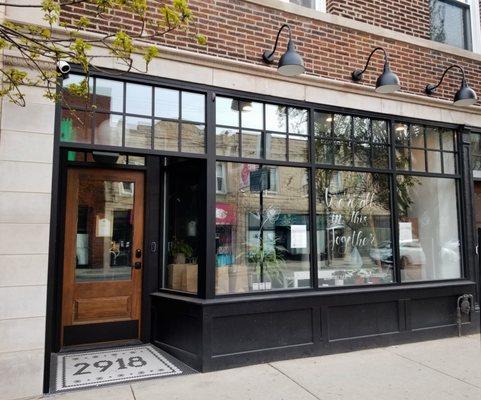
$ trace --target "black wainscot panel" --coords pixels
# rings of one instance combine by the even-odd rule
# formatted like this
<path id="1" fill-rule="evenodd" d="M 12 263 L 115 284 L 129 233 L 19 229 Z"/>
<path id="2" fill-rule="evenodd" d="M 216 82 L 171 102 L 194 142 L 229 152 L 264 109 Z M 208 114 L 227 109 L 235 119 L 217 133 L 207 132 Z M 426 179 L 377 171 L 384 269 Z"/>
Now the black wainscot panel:
<path id="1" fill-rule="evenodd" d="M 384 346 L 457 335 L 456 319 L 456 299 L 460 294 L 475 292 L 474 282 L 463 281 L 432 284 L 423 284 L 389 287 L 296 292 L 202 299 L 164 293 L 152 294 L 153 316 L 152 342 L 194 368 L 204 372 L 246 365 L 300 357 L 328 354 L 375 346 Z M 479 332 L 479 312 L 475 312 L 471 319 L 465 318 L 462 329 L 464 334 Z"/>
<path id="2" fill-rule="evenodd" d="M 382 303 L 364 304 L 352 305 L 329 307 L 329 339 L 331 340 L 370 336 L 388 333 L 399 332 L 399 317 L 398 302 L 384 302 Z"/>
<path id="3" fill-rule="evenodd" d="M 262 349 L 276 348 L 304 344 L 308 344 L 312 343 L 312 309 L 302 309 L 300 310 L 293 310 L 217 317 L 213 318 L 212 325 L 212 352 L 214 356 L 239 353 Z"/>

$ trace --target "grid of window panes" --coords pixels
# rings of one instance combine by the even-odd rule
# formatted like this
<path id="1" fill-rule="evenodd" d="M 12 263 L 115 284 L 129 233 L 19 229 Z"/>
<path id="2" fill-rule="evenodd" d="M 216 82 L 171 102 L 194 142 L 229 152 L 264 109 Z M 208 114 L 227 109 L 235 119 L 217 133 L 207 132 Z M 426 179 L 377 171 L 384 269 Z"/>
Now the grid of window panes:
<path id="1" fill-rule="evenodd" d="M 416 124 L 410 124 L 398 122 L 394 124 L 394 133 L 396 149 L 396 168 L 399 170 L 434 173 L 451 174 L 456 174 L 457 153 L 456 148 L 456 134 L 452 129 L 448 129 Z"/>
<path id="2" fill-rule="evenodd" d="M 248 158 L 301 162 L 309 162 L 308 111 L 305 109 L 251 101 L 245 101 L 233 98 L 217 96 L 216 101 L 216 156 L 228 156 Z"/>
<path id="3" fill-rule="evenodd" d="M 383 169 L 389 168 L 389 123 L 384 120 L 321 112 L 316 111 L 314 115 L 314 127 L 315 141 L 316 163 L 323 164 L 345 166 L 368 167 Z"/>
<path id="4" fill-rule="evenodd" d="M 95 77 L 89 77 L 89 96 L 76 96 L 64 89 L 60 132 L 62 141 L 141 149 L 193 153 L 205 153 L 205 94 L 164 88 Z M 74 84 L 79 84 L 84 80 L 83 76 L 71 74 L 64 82 L 64 88 Z"/>

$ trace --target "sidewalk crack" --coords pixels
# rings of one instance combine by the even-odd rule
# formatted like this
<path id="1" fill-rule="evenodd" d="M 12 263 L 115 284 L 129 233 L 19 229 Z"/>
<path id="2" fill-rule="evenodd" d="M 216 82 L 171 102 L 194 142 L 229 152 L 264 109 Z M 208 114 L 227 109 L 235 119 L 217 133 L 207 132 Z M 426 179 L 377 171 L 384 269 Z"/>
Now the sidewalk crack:
<path id="1" fill-rule="evenodd" d="M 136 400 L 136 398 L 132 385 L 129 385 L 132 395 L 134 400 Z"/>
<path id="2" fill-rule="evenodd" d="M 295 384 L 300 387 L 305 391 L 318 400 L 322 400 L 321 398 L 311 391 L 291 377 L 281 370 L 270 363 L 268 363 L 268 365 L 280 373 L 291 381 Z"/>
<path id="3" fill-rule="evenodd" d="M 408 357 L 400 354 L 394 351 L 391 351 L 387 349 L 383 349 L 386 351 L 399 357 L 412 362 L 437 372 L 441 374 L 457 380 L 473 387 L 481 390 L 481 387 L 475 384 L 469 382 L 438 369 L 428 365 L 420 361 L 415 360 Z"/>

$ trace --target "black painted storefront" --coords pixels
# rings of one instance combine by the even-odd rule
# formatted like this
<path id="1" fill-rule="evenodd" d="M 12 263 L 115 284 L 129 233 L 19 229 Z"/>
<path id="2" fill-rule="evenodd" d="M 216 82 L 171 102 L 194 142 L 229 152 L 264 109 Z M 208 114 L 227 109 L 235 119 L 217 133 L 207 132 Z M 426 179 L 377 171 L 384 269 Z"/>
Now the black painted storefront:
<path id="1" fill-rule="evenodd" d="M 65 187 L 65 172 L 68 167 L 67 152 L 101 150 L 145 157 L 145 166 L 134 168 L 145 171 L 145 214 L 141 341 L 152 343 L 200 371 L 208 371 L 268 361 L 341 352 L 367 347 L 388 345 L 458 335 L 456 308 L 458 296 L 465 294 L 474 294 L 475 311 L 463 316 L 462 333 L 479 332 L 479 265 L 474 251 L 475 235 L 473 227 L 473 191 L 469 150 L 469 127 L 418 120 L 309 103 L 133 74 L 123 78 L 127 81 L 200 92 L 206 94 L 206 153 L 198 154 L 98 145 L 61 142 L 58 133 L 55 139 L 51 234 L 49 268 L 45 388 L 48 392 L 50 354 L 59 350 L 58 330 L 60 313 L 62 234 Z M 316 257 L 311 261 L 312 288 L 215 296 L 215 272 L 216 264 L 215 243 L 216 161 L 245 162 L 283 166 L 293 165 L 287 161 L 272 161 L 216 156 L 215 114 L 214 105 L 216 95 L 270 102 L 308 108 L 310 113 L 310 135 L 312 135 L 312 113 L 316 110 L 387 119 L 392 124 L 396 121 L 424 124 L 456 129 L 458 133 L 458 217 L 460 228 L 462 279 L 401 284 L 397 273 L 397 283 L 356 287 L 322 288 L 318 286 Z M 199 255 L 198 294 L 194 295 L 166 289 L 164 283 L 162 251 L 152 251 L 152 244 L 163 240 L 160 227 L 162 223 L 162 177 L 167 164 L 165 159 L 190 159 L 201 171 L 203 207 L 201 215 L 203 231 L 201 241 L 205 250 Z M 294 164 L 310 169 L 312 179 L 316 165 L 311 156 L 311 162 Z M 311 222 L 315 226 L 313 205 L 315 201 L 312 191 L 310 196 Z M 57 134 L 60 126 L 60 105 L 57 110 Z M 316 243 L 311 234 L 311 250 L 315 255 Z M 356 168 L 360 171 L 377 172 L 372 168 Z M 313 153 L 314 140 L 310 140 L 310 149 Z"/>

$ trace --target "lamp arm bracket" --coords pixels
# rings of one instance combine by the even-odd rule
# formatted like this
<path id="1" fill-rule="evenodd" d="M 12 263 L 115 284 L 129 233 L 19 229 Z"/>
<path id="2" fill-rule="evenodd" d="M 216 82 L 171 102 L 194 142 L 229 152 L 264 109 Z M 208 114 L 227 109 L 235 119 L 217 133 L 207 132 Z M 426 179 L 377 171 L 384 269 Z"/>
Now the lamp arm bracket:
<path id="1" fill-rule="evenodd" d="M 367 69 L 369 65 L 371 59 L 373 55 L 376 51 L 382 51 L 384 55 L 385 59 L 385 66 L 389 66 L 388 54 L 387 53 L 384 48 L 380 47 L 375 47 L 377 48 L 373 49 L 368 58 L 364 68 L 362 70 L 360 69 L 355 70 L 352 74 L 352 79 L 355 81 L 360 81 L 362 78 L 362 76 Z"/>
<path id="2" fill-rule="evenodd" d="M 462 75 L 462 81 L 465 82 L 465 72 L 463 68 L 457 64 L 453 64 L 446 68 L 443 73 L 438 83 L 434 85 L 435 84 L 428 84 L 425 89 L 425 91 L 428 95 L 432 95 L 435 91 L 442 83 L 447 72 L 454 68 L 458 68 L 461 71 Z"/>
<path id="3" fill-rule="evenodd" d="M 290 41 L 292 37 L 291 33 L 291 29 L 289 25 L 287 24 L 283 24 L 279 30 L 277 34 L 274 47 L 272 51 L 266 50 L 263 53 L 263 59 L 266 63 L 270 64 L 274 61 L 273 57 L 277 48 L 280 35 L 283 29 L 286 28 L 288 29 L 289 38 L 289 42 Z"/>

